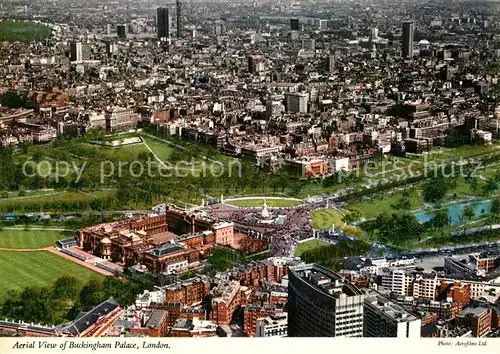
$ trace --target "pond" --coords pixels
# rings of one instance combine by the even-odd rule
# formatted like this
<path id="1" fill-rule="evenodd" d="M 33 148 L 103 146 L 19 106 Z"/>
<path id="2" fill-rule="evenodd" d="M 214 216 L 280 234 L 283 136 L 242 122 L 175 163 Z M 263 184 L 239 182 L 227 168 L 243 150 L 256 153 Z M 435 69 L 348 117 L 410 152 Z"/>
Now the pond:
<path id="1" fill-rule="evenodd" d="M 460 223 L 463 210 L 469 205 L 473 207 L 475 215 L 478 216 L 489 213 L 491 209 L 492 200 L 487 200 L 489 201 L 484 201 L 472 203 L 468 203 L 456 205 L 448 208 L 448 214 L 452 225 Z M 418 220 L 422 223 L 429 221 L 435 214 L 435 212 L 428 213 L 419 213 L 415 215 Z"/>

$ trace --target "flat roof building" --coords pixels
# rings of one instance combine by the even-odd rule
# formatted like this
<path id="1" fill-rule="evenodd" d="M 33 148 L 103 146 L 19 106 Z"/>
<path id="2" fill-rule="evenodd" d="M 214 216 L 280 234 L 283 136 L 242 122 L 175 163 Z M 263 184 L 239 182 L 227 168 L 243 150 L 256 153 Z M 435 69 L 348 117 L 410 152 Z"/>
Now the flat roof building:
<path id="1" fill-rule="evenodd" d="M 288 315 L 285 311 L 285 313 L 276 314 L 265 318 L 258 319 L 256 326 L 256 337 L 287 337 Z"/>
<path id="2" fill-rule="evenodd" d="M 341 276 L 323 267 L 313 264 L 289 268 L 288 301 L 288 337 L 363 337 L 363 318 L 364 294 L 357 288 Z"/>
<path id="3" fill-rule="evenodd" d="M 364 310 L 363 337 L 384 337 L 407 338 L 420 338 L 421 330 L 421 320 L 400 306 L 379 294 L 375 292 L 370 292 L 364 300 Z"/>

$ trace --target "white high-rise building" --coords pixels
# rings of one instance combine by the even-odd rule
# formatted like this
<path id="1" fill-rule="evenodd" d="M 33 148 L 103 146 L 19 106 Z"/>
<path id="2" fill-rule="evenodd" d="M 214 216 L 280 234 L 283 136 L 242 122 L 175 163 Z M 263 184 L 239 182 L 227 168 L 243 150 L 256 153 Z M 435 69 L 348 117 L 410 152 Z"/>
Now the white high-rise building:
<path id="1" fill-rule="evenodd" d="M 395 294 L 404 296 L 406 291 L 405 291 L 407 286 L 406 281 L 407 276 L 404 270 L 396 270 L 381 274 L 381 285 L 389 290 Z"/>
<path id="2" fill-rule="evenodd" d="M 81 42 L 72 41 L 70 45 L 70 60 L 76 62 L 81 62 L 83 59 L 83 46 Z"/>
<path id="3" fill-rule="evenodd" d="M 379 294 L 375 292 L 372 292 L 366 296 L 364 303 L 363 337 L 382 337 L 405 338 L 420 338 L 421 334 L 421 320 L 414 315 L 405 310 L 405 309 Z"/>
<path id="4" fill-rule="evenodd" d="M 308 103 L 309 95 L 306 93 L 297 93 L 293 92 L 295 93 L 289 93 L 286 95 L 287 107 L 287 111 L 293 113 L 307 113 L 308 111 Z"/>
<path id="5" fill-rule="evenodd" d="M 287 327 L 288 325 L 287 312 L 282 313 L 263 318 L 258 319 L 256 323 L 256 337 L 287 337 Z"/>

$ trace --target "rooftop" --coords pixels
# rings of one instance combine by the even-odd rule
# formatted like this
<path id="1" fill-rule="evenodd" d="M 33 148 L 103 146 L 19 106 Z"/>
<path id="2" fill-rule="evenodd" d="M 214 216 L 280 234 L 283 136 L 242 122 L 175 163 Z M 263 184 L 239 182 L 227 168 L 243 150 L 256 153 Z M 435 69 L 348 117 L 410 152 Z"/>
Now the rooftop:
<path id="1" fill-rule="evenodd" d="M 347 297 L 352 296 L 363 295 L 363 293 L 356 287 L 350 283 L 343 277 L 327 269 L 315 264 L 309 264 L 290 268 L 295 275 L 311 286 L 324 293 L 325 293 L 334 298 Z"/>
<path id="2" fill-rule="evenodd" d="M 165 256 L 169 254 L 180 252 L 184 250 L 184 248 L 183 247 L 176 244 L 167 244 L 161 247 L 157 248 L 155 248 L 147 251 L 145 252 L 149 254 L 156 257 L 161 257 Z"/>
<path id="3" fill-rule="evenodd" d="M 365 304 L 372 308 L 381 313 L 392 320 L 398 322 L 408 322 L 417 320 L 417 317 L 407 311 L 402 307 L 393 302 L 379 294 L 375 292 L 370 292 L 365 299 Z"/>

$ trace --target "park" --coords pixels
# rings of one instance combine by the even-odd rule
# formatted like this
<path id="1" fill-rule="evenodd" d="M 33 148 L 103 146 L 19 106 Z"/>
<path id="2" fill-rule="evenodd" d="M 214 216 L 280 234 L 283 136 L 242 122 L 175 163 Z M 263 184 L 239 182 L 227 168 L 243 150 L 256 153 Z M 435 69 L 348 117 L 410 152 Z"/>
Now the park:
<path id="1" fill-rule="evenodd" d="M 40 41 L 47 38 L 51 35 L 51 28 L 41 24 L 30 22 L 0 21 L 0 41 L 17 42 L 15 41 L 23 42 Z"/>

